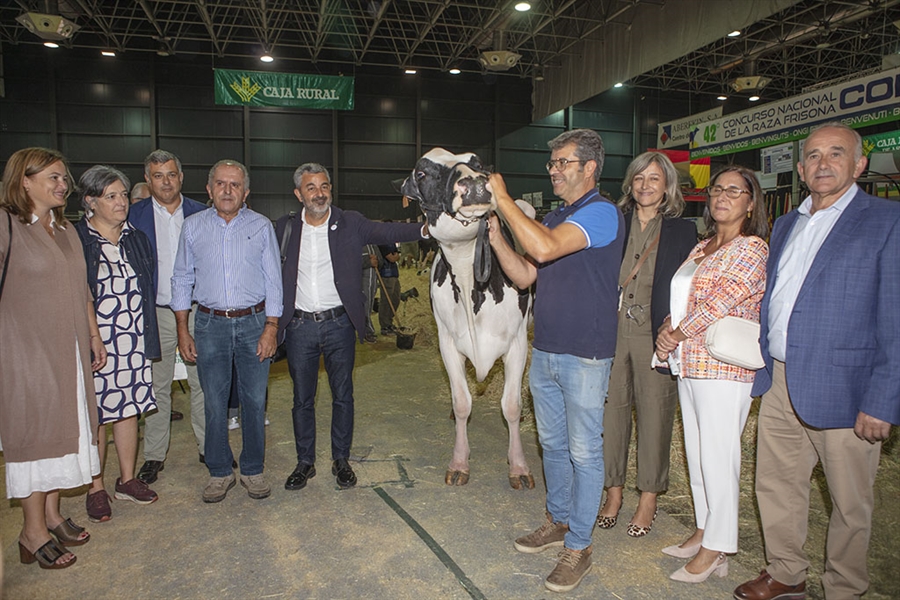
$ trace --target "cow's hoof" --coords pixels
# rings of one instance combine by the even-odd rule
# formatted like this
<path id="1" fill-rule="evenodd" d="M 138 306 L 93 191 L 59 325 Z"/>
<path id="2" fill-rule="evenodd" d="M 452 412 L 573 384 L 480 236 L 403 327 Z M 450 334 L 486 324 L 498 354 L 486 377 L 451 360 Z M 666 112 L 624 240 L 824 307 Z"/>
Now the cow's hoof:
<path id="1" fill-rule="evenodd" d="M 509 475 L 509 483 L 512 488 L 517 490 L 522 489 L 533 489 L 535 485 L 534 479 L 531 473 L 518 475 Z"/>
<path id="2" fill-rule="evenodd" d="M 445 477 L 445 482 L 447 485 L 462 486 L 467 484 L 469 480 L 469 473 L 455 470 L 447 470 Z"/>

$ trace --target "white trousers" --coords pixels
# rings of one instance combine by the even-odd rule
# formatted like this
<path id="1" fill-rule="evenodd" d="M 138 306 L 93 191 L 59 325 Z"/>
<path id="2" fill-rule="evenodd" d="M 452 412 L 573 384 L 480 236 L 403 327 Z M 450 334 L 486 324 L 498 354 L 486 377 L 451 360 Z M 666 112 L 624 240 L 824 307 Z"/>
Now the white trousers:
<path id="1" fill-rule="evenodd" d="M 736 553 L 738 548 L 738 521 L 741 454 L 741 435 L 746 422 L 752 401 L 750 393 L 753 384 L 722 380 L 679 379 L 678 387 L 683 423 L 686 453 L 697 528 L 704 530 L 702 547 L 719 552 Z"/>

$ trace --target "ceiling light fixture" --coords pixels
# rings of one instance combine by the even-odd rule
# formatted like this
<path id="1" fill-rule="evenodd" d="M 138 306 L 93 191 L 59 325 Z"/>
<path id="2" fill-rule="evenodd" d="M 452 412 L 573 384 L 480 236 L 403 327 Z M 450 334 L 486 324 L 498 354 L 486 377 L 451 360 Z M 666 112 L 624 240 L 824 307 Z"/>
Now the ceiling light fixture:
<path id="1" fill-rule="evenodd" d="M 404 73 L 409 75 L 413 75 L 417 73 L 416 69 L 410 68 L 406 68 L 408 69 L 405 69 Z"/>
<path id="2" fill-rule="evenodd" d="M 741 35 L 741 31 L 739 30 L 734 30 L 727 34 L 728 37 L 737 37 Z"/>
<path id="3" fill-rule="evenodd" d="M 260 57 L 260 61 L 264 62 L 265 63 L 270 63 L 274 61 L 274 59 L 269 53 L 265 53 L 261 56 Z"/>
<path id="4" fill-rule="evenodd" d="M 522 12 L 526 12 L 530 10 L 532 5 L 528 2 L 518 2 L 514 7 L 516 11 Z"/>
<path id="5" fill-rule="evenodd" d="M 115 51 L 109 50 L 103 50 L 102 52 L 101 50 L 101 55 L 105 57 L 115 57 L 116 55 Z"/>
<path id="6" fill-rule="evenodd" d="M 722 101 L 723 101 L 727 100 L 727 96 L 723 95 L 719 95 L 718 97 L 717 95 L 717 100 Z"/>
<path id="7" fill-rule="evenodd" d="M 623 87 L 624 84 L 620 82 L 616 82 L 613 87 L 615 88 L 619 88 Z"/>
<path id="8" fill-rule="evenodd" d="M 56 49 L 59 48 L 59 44 L 52 42 L 48 41 L 43 43 L 43 45 L 48 48 Z"/>
<path id="9" fill-rule="evenodd" d="M 453 75 L 457 75 L 461 73 L 461 70 L 458 68 L 454 67 L 449 70 L 449 73 Z"/>
<path id="10" fill-rule="evenodd" d="M 755 102 L 760 100 L 760 96 L 756 95 L 754 95 L 749 97 L 749 101 L 751 102 Z"/>

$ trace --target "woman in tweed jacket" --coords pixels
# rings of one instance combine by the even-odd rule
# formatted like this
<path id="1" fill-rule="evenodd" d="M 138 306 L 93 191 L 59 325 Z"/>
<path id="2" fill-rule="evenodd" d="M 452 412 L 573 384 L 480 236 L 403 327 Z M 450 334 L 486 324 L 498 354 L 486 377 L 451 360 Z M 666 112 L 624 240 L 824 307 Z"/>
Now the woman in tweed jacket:
<path id="1" fill-rule="evenodd" d="M 672 579 L 693 583 L 705 581 L 714 571 L 720 577 L 727 575 L 727 554 L 737 552 L 739 481 L 741 451 L 740 440 L 752 400 L 750 392 L 755 372 L 714 359 L 707 351 L 704 340 L 707 327 L 727 315 L 759 322 L 759 306 L 765 287 L 765 270 L 768 248 L 764 240 L 769 230 L 759 182 L 751 170 L 738 166 L 727 166 L 712 178 L 704 217 L 710 234 L 697 245 L 672 279 L 671 316 L 659 330 L 656 359 L 667 362 L 678 378 L 678 388 L 697 531 L 682 544 L 662 549 L 665 554 L 693 560 L 671 575 Z"/>

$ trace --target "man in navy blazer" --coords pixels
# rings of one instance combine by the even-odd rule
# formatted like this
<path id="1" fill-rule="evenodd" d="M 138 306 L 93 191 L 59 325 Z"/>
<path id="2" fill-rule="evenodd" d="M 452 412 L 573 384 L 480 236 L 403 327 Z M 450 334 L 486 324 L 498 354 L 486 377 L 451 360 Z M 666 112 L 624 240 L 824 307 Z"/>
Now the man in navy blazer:
<path id="1" fill-rule="evenodd" d="M 829 522 L 825 570 L 822 579 L 826 598 L 857 598 L 869 588 L 866 562 L 874 500 L 873 488 L 882 441 L 889 436 L 891 424 L 900 424 L 900 371 L 895 364 L 900 353 L 900 265 L 900 204 L 865 194 L 855 183 L 867 165 L 859 134 L 840 123 L 826 123 L 808 136 L 797 171 L 811 191 L 800 207 L 775 222 L 767 267 L 767 286 L 760 313 L 760 344 L 766 366 L 757 372 L 752 395 L 763 395 L 759 416 L 756 486 L 768 565 L 759 577 L 738 587 L 733 595 L 737 600 L 804 599 L 808 560 L 803 550 L 807 529 L 811 472 L 818 461 L 822 462 L 833 506 Z"/>
<path id="2" fill-rule="evenodd" d="M 339 487 L 348 488 L 356 484 L 356 476 L 348 462 L 353 432 L 354 410 L 352 373 L 354 364 L 356 338 L 363 342 L 366 331 L 365 297 L 362 288 L 362 249 L 367 244 L 386 244 L 401 241 L 414 241 L 427 237 L 427 225 L 372 222 L 356 211 L 345 211 L 332 205 L 332 187 L 329 172 L 317 163 L 307 163 L 297 168 L 293 175 L 294 193 L 303 206 L 302 211 L 281 217 L 276 224 L 276 236 L 282 247 L 282 269 L 284 309 L 279 324 L 279 340 L 284 337 L 290 374 L 293 381 L 293 422 L 298 464 L 284 485 L 287 490 L 301 490 L 315 474 L 315 400 L 318 380 L 319 358 L 323 355 L 332 395 L 332 472 Z"/>
<path id="3" fill-rule="evenodd" d="M 157 480 L 159 471 L 163 470 L 170 438 L 171 388 L 173 380 L 177 340 L 175 314 L 169 307 L 171 299 L 171 277 L 181 229 L 185 218 L 206 208 L 206 206 L 182 195 L 183 172 L 181 163 L 177 156 L 164 150 L 156 150 L 145 158 L 145 178 L 151 190 L 151 196 L 137 202 L 130 207 L 128 221 L 147 235 L 157 259 L 155 290 L 162 358 L 152 364 L 153 385 L 158 411 L 146 416 L 144 436 L 144 462 L 136 477 L 148 485 Z M 191 424 L 197 441 L 201 462 L 203 458 L 205 438 L 205 422 L 204 399 L 195 364 L 186 364 L 191 396 Z"/>

